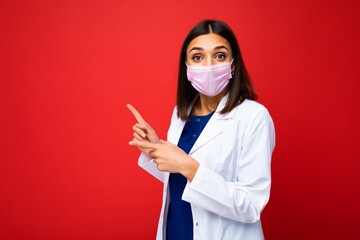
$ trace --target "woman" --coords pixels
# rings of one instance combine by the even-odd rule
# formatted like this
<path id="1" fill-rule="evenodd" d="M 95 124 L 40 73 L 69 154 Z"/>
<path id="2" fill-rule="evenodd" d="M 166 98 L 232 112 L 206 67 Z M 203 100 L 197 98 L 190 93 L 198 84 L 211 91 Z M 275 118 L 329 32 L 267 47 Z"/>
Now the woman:
<path id="1" fill-rule="evenodd" d="M 160 140 L 155 132 L 134 107 L 127 105 L 138 121 L 133 127 L 135 138 L 128 144 L 138 147 L 142 152 L 139 159 L 139 165 L 144 169 L 164 183 L 162 207 L 156 239 L 201 239 L 212 240 L 227 239 L 231 240 L 238 239 L 252 240 L 263 239 L 260 215 L 269 198 L 271 177 L 270 172 L 271 157 L 275 144 L 275 136 L 273 122 L 265 107 L 254 101 L 257 97 L 246 70 L 235 35 L 223 21 L 205 20 L 196 25 L 189 33 L 184 42 L 181 50 L 177 94 L 177 103 L 171 118 L 171 124 L 168 131 L 168 141 Z"/>

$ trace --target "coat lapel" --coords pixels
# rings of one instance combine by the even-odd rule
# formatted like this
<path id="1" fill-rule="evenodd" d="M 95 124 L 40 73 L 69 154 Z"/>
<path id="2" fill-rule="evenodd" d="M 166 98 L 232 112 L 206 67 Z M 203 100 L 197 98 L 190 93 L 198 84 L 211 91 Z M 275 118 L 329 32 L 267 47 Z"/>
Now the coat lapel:
<path id="1" fill-rule="evenodd" d="M 180 118 L 177 118 L 172 124 L 170 131 L 172 131 L 171 134 L 168 135 L 168 141 L 176 145 L 177 145 L 180 138 L 181 134 L 186 122 L 181 120 Z"/>
<path id="2" fill-rule="evenodd" d="M 171 123 L 170 135 L 169 133 L 168 136 L 168 141 L 176 145 L 177 145 L 184 127 L 186 123 L 185 121 L 182 121 L 179 117 Z M 197 95 L 192 102 L 188 110 L 188 114 L 190 114 L 194 104 L 199 97 L 199 95 Z"/>
<path id="3" fill-rule="evenodd" d="M 189 153 L 190 155 L 197 150 L 207 143 L 209 141 L 218 135 L 222 133 L 224 124 L 226 119 L 233 118 L 234 112 L 232 111 L 229 113 L 221 115 L 220 113 L 227 101 L 229 95 L 225 95 L 220 102 L 214 114 L 209 121 L 203 130 Z"/>

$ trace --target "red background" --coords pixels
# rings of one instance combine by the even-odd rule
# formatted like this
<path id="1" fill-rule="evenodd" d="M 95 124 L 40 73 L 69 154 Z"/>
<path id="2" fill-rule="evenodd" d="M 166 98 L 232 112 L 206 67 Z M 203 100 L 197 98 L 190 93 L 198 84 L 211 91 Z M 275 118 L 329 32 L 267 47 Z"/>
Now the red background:
<path id="1" fill-rule="evenodd" d="M 159 211 L 162 185 L 137 166 L 138 150 L 127 145 L 132 136 L 131 127 L 135 121 L 124 105 L 129 102 L 136 106 L 161 137 L 165 137 L 175 99 L 178 56 L 183 39 L 192 26 L 204 18 L 222 19 L 230 25 L 238 37 L 244 58 L 260 97 L 259 101 L 268 107 L 276 124 L 277 144 L 272 163 L 273 183 L 270 201 L 262 215 L 266 239 L 355 239 L 360 237 L 358 229 L 360 152 L 359 109 L 360 42 L 359 1 L 282 0 L 270 1 L 251 0 L 237 1 L 221 0 L 146 1 L 92 0 L 51 1 L 43 0 L 22 1 L 0 0 L 0 7 L 0 135 L 0 239 L 154 239 Z"/>

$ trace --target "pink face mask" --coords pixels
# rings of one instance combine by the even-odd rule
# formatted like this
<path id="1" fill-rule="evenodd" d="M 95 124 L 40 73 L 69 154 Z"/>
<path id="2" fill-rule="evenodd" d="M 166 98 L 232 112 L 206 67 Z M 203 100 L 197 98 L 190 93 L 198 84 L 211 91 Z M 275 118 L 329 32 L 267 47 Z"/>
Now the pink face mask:
<path id="1" fill-rule="evenodd" d="M 231 65 L 233 61 L 225 63 L 220 64 L 205 66 L 187 66 L 187 77 L 190 82 L 195 89 L 199 92 L 207 96 L 215 96 L 222 92 L 225 88 L 232 77 L 231 70 Z"/>

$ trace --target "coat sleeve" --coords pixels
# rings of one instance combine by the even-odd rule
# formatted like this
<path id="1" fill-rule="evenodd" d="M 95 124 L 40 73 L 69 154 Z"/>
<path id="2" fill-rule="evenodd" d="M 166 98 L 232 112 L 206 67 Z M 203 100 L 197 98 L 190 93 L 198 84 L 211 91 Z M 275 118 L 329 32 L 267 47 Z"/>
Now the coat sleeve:
<path id="1" fill-rule="evenodd" d="M 159 171 L 156 164 L 153 161 L 150 156 L 142 152 L 138 160 L 138 165 L 143 169 L 153 176 L 159 180 L 159 181 L 164 182 L 164 172 Z"/>
<path id="2" fill-rule="evenodd" d="M 191 203 L 201 207 L 220 216 L 244 223 L 252 223 L 260 220 L 260 214 L 268 201 L 270 192 L 271 175 L 270 170 L 270 165 L 272 153 L 275 145 L 275 134 L 273 122 L 267 110 L 263 109 L 253 117 L 246 128 L 243 138 L 243 144 L 239 148 L 240 153 L 234 155 L 238 156 L 237 165 L 237 180 L 233 182 L 226 181 L 223 177 L 202 165 L 200 165 L 194 177 L 192 183 L 188 182 L 183 194 L 182 199 Z"/>

